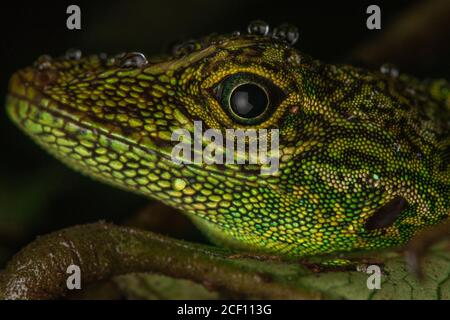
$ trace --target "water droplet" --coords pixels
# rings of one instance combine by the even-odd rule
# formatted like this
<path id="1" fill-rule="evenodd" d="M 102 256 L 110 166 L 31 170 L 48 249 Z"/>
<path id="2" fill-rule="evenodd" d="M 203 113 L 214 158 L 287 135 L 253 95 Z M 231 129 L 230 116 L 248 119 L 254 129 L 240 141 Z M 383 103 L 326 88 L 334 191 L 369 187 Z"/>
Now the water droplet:
<path id="1" fill-rule="evenodd" d="M 233 33 L 232 31 L 232 36 L 240 36 L 241 34 L 241 32 L 239 31 L 234 31 Z"/>
<path id="2" fill-rule="evenodd" d="M 81 50 L 75 48 L 71 48 L 67 50 L 64 56 L 67 59 L 74 60 L 78 60 L 82 57 L 82 53 Z"/>
<path id="3" fill-rule="evenodd" d="M 296 65 L 300 65 L 301 61 L 301 57 L 299 53 L 297 52 L 292 52 L 288 58 L 288 62 L 290 62 L 292 64 Z"/>
<path id="4" fill-rule="evenodd" d="M 48 55 L 42 55 L 35 61 L 34 65 L 37 69 L 41 71 L 47 69 L 51 68 L 52 57 Z"/>
<path id="5" fill-rule="evenodd" d="M 107 65 L 116 65 L 120 66 L 120 61 L 125 57 L 126 53 L 124 52 L 122 52 L 109 57 L 108 58 L 106 62 Z"/>
<path id="6" fill-rule="evenodd" d="M 299 32 L 297 27 L 293 25 L 289 24 L 282 24 L 274 30 L 273 34 L 273 38 L 287 41 L 290 45 L 293 45 L 298 41 L 299 37 Z"/>
<path id="7" fill-rule="evenodd" d="M 399 76 L 399 72 L 398 68 L 394 65 L 393 64 L 385 63 L 380 68 L 380 72 L 385 75 L 392 76 L 390 77 L 396 78 Z"/>
<path id="8" fill-rule="evenodd" d="M 98 53 L 98 58 L 100 62 L 102 65 L 106 65 L 108 61 L 109 58 L 107 54 L 103 52 L 99 54 Z"/>
<path id="9" fill-rule="evenodd" d="M 105 62 L 108 60 L 108 55 L 106 53 L 103 52 L 99 54 L 98 53 L 98 57 L 100 61 Z"/>
<path id="10" fill-rule="evenodd" d="M 265 22 L 261 20 L 257 20 L 250 22 L 247 28 L 247 32 L 250 34 L 266 36 L 269 32 L 269 25 Z"/>
<path id="11" fill-rule="evenodd" d="M 200 43 L 199 43 L 194 40 L 189 40 L 182 43 L 175 45 L 172 50 L 173 55 L 182 56 L 190 53 L 196 50 L 201 48 L 201 47 Z"/>
<path id="12" fill-rule="evenodd" d="M 131 53 L 126 53 L 124 56 L 119 58 L 120 63 L 120 67 L 125 68 L 138 68 L 143 66 L 147 64 L 148 63 L 146 58 L 144 54 L 137 52 L 129 52 Z"/>

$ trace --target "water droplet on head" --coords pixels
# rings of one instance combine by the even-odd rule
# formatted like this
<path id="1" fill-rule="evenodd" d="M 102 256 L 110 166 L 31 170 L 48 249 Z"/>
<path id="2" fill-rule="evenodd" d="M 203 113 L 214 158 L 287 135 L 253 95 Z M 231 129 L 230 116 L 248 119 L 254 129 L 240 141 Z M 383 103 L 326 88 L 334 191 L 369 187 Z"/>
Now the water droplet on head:
<path id="1" fill-rule="evenodd" d="M 107 59 L 105 63 L 107 65 L 113 65 L 120 66 L 120 62 L 122 58 L 127 54 L 123 52 L 122 53 L 116 54 L 113 56 L 107 57 Z"/>
<path id="2" fill-rule="evenodd" d="M 75 48 L 71 48 L 67 50 L 64 56 L 67 59 L 75 60 L 79 60 L 82 56 L 82 54 L 81 50 Z"/>
<path id="3" fill-rule="evenodd" d="M 399 76 L 399 72 L 398 68 L 395 65 L 387 63 L 380 66 L 380 72 L 385 75 L 392 76 L 390 77 L 396 78 Z"/>
<path id="4" fill-rule="evenodd" d="M 250 22 L 247 28 L 247 32 L 250 34 L 266 36 L 269 32 L 269 25 L 265 22 L 261 20 L 257 20 Z"/>
<path id="5" fill-rule="evenodd" d="M 120 67 L 125 68 L 138 68 L 143 66 L 147 64 L 148 62 L 144 54 L 143 54 L 139 52 L 132 52 L 124 54 L 124 56 L 119 58 Z"/>
<path id="6" fill-rule="evenodd" d="M 52 57 L 48 55 L 42 55 L 38 57 L 38 58 L 34 63 L 34 67 L 41 71 L 47 69 L 48 69 L 51 67 Z"/>
<path id="7" fill-rule="evenodd" d="M 300 65 L 301 61 L 301 57 L 299 53 L 297 52 L 293 52 L 289 55 L 288 60 L 289 63 L 296 65 Z"/>
<path id="8" fill-rule="evenodd" d="M 194 40 L 189 40 L 182 43 L 175 45 L 172 49 L 172 54 L 175 55 L 180 56 L 188 54 L 196 50 L 201 48 L 201 47 L 200 43 L 199 43 Z"/>
<path id="9" fill-rule="evenodd" d="M 98 54 L 98 58 L 101 64 L 103 65 L 107 64 L 108 59 L 108 55 L 106 53 L 102 52 L 103 53 Z"/>
<path id="10" fill-rule="evenodd" d="M 289 24 L 283 24 L 274 29 L 273 36 L 276 39 L 284 40 L 287 42 L 291 45 L 293 45 L 298 41 L 299 37 L 299 32 L 297 27 L 293 25 Z"/>

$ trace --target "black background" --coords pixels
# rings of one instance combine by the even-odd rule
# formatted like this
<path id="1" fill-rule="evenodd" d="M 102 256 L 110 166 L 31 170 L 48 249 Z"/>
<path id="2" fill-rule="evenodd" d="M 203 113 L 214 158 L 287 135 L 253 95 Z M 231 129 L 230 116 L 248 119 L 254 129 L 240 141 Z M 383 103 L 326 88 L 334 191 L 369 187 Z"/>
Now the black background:
<path id="1" fill-rule="evenodd" d="M 149 55 L 161 52 L 177 40 L 183 40 L 216 32 L 228 32 L 245 29 L 249 21 L 256 19 L 266 20 L 272 27 L 287 22 L 294 24 L 300 29 L 300 39 L 297 46 L 300 50 L 325 61 L 339 61 L 346 57 L 350 51 L 364 41 L 368 41 L 382 31 L 371 31 L 366 28 L 366 9 L 369 4 L 379 4 L 382 11 L 382 28 L 388 28 L 398 15 L 417 1 L 380 1 L 369 3 L 362 1 L 260 1 L 229 0 L 225 1 L 197 0 L 186 1 L 156 0 L 149 1 L 137 0 L 133 1 L 65 1 L 43 2 L 2 1 L 0 5 L 0 234 L 0 264 L 21 246 L 31 240 L 35 235 L 55 230 L 62 227 L 104 219 L 120 223 L 133 212 L 146 205 L 148 200 L 95 182 L 72 171 L 49 156 L 18 130 L 7 118 L 3 107 L 9 78 L 14 71 L 30 64 L 41 54 L 61 55 L 69 48 L 76 47 L 87 53 L 105 52 L 140 51 Z M 449 76 L 449 55 L 447 51 L 440 58 L 427 63 L 425 68 L 405 68 L 408 73 L 430 76 Z M 66 27 L 66 9 L 69 4 L 78 4 L 81 8 L 82 30 L 69 31 Z"/>

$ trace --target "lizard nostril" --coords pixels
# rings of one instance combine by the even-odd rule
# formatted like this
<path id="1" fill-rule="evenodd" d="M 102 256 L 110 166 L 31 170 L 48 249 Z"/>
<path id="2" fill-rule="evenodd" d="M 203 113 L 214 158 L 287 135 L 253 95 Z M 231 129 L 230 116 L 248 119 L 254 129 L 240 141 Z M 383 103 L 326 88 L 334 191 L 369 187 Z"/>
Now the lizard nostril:
<path id="1" fill-rule="evenodd" d="M 36 85 L 39 86 L 46 87 L 56 82 L 57 76 L 56 72 L 53 70 L 44 70 L 46 71 L 41 71 L 37 73 L 35 78 L 34 80 Z"/>
<path id="2" fill-rule="evenodd" d="M 397 196 L 382 207 L 375 212 L 367 221 L 365 226 L 367 230 L 372 230 L 384 228 L 392 225 L 397 218 L 404 210 L 408 208 L 408 204 L 407 200 L 400 196 Z"/>
<path id="3" fill-rule="evenodd" d="M 35 70 L 28 69 L 28 71 L 22 73 L 22 75 L 25 80 L 33 82 L 36 86 L 40 87 L 44 87 L 51 84 L 56 80 L 57 76 L 55 65 L 52 57 L 48 55 L 42 55 L 35 61 L 34 66 Z"/>

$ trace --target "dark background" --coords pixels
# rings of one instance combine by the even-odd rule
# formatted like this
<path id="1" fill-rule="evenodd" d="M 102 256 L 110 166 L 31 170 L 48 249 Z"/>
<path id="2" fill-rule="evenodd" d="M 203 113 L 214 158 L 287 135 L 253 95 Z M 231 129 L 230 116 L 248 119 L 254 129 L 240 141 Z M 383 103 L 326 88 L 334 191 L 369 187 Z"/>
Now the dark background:
<path id="1" fill-rule="evenodd" d="M 119 223 L 125 222 L 137 211 L 146 206 L 149 200 L 95 182 L 72 171 L 49 156 L 23 134 L 9 121 L 3 108 L 9 78 L 14 71 L 30 64 L 41 54 L 61 55 L 69 48 L 76 47 L 87 53 L 105 52 L 140 51 L 148 55 L 160 53 L 176 41 L 202 36 L 214 32 L 220 33 L 246 29 L 248 22 L 255 19 L 266 20 L 272 27 L 285 22 L 295 24 L 300 31 L 299 49 L 317 58 L 331 62 L 351 59 L 354 49 L 380 36 L 393 25 L 402 14 L 421 1 L 376 1 L 368 3 L 363 1 L 260 1 L 229 0 L 225 1 L 199 0 L 184 1 L 156 0 L 149 1 L 138 0 L 134 1 L 65 1 L 43 2 L 2 1 L 0 5 L 0 111 L 0 268 L 9 256 L 37 235 L 79 223 L 93 222 L 102 219 Z M 440 76 L 448 78 L 450 73 L 449 28 L 438 26 L 433 31 L 421 30 L 424 43 L 418 50 L 404 49 L 402 54 L 393 55 L 394 62 L 401 66 L 401 70 L 420 76 Z M 369 4 L 378 4 L 382 11 L 382 30 L 371 31 L 366 28 L 366 9 Z M 71 4 L 78 4 L 81 8 L 82 30 L 66 30 L 66 7 Z M 432 38 L 437 34 L 441 36 L 437 41 Z"/>

